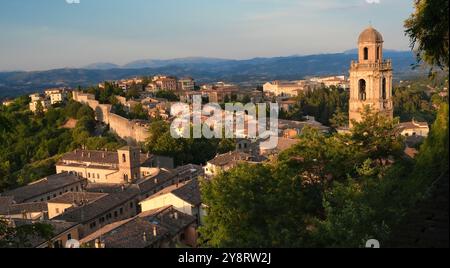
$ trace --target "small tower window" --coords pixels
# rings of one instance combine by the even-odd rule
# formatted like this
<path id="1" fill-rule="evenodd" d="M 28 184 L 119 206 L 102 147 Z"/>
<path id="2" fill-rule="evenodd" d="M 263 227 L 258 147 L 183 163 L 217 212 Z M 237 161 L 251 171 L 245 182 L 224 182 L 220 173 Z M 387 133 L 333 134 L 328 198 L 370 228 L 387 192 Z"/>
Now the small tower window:
<path id="1" fill-rule="evenodd" d="M 364 49 L 364 60 L 368 60 L 369 49 L 366 47 Z"/>
<path id="2" fill-rule="evenodd" d="M 376 54 L 376 59 L 379 60 L 380 60 L 380 47 L 377 47 Z"/>
<path id="3" fill-rule="evenodd" d="M 387 99 L 387 93 L 386 89 L 387 85 L 386 84 L 386 78 L 383 78 L 382 81 L 382 99 L 385 100 Z"/>
<path id="4" fill-rule="evenodd" d="M 122 154 L 122 162 L 125 163 L 126 163 L 126 155 L 124 154 Z"/>
<path id="5" fill-rule="evenodd" d="M 367 97 L 366 94 L 366 81 L 364 79 L 360 79 L 362 80 L 359 80 L 359 100 L 361 101 L 365 101 Z"/>

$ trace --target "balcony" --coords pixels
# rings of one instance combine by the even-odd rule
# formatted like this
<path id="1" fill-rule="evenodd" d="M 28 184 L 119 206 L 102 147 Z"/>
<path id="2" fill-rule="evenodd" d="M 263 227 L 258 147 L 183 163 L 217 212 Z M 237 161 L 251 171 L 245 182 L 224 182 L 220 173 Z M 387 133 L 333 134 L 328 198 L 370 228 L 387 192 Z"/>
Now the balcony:
<path id="1" fill-rule="evenodd" d="M 390 59 L 385 61 L 380 62 L 376 62 L 360 63 L 357 61 L 352 61 L 351 64 L 351 68 L 352 70 L 363 69 L 369 69 L 388 70 L 392 70 L 392 62 Z"/>

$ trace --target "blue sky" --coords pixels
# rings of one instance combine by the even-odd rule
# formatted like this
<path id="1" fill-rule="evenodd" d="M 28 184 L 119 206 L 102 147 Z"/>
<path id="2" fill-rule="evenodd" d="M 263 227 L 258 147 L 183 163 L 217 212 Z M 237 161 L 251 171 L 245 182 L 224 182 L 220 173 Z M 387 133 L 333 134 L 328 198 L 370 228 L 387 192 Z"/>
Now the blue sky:
<path id="1" fill-rule="evenodd" d="M 370 23 L 384 35 L 386 48 L 404 50 L 408 50 L 408 40 L 404 35 L 403 22 L 413 10 L 413 0 L 80 0 L 80 4 L 69 4 L 64 0 L 0 0 L 0 70 L 39 70 L 66 67 L 78 67 L 97 62 L 109 62 L 122 64 L 139 59 L 162 59 L 199 56 L 238 59 L 320 53 L 339 52 L 356 47 L 356 41 L 359 33 Z"/>

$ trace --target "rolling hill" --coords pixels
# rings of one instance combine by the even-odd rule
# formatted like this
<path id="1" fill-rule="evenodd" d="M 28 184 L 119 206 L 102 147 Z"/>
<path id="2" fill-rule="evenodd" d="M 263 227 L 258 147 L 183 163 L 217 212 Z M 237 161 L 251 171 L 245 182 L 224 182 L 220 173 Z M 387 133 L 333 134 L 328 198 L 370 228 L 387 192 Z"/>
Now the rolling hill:
<path id="1" fill-rule="evenodd" d="M 119 66 L 111 63 L 99 63 L 90 65 L 80 69 L 58 69 L 45 71 L 23 72 L 19 71 L 9 72 L 0 72 L 0 97 L 12 97 L 42 90 L 49 87 L 68 86 L 73 87 L 94 85 L 105 80 L 115 80 L 135 76 L 162 74 L 181 76 L 192 76 L 200 83 L 223 81 L 238 83 L 260 84 L 264 82 L 277 79 L 282 80 L 297 80 L 309 76 L 348 74 L 350 62 L 357 58 L 355 51 L 351 50 L 342 53 L 266 58 L 256 58 L 245 60 L 232 60 L 209 58 L 187 58 L 168 60 L 144 60 L 132 62 L 123 66 Z M 412 70 L 411 65 L 415 63 L 415 58 L 412 52 L 406 51 L 385 51 L 385 58 L 392 58 L 394 67 L 394 74 L 397 79 L 417 74 L 421 71 Z"/>

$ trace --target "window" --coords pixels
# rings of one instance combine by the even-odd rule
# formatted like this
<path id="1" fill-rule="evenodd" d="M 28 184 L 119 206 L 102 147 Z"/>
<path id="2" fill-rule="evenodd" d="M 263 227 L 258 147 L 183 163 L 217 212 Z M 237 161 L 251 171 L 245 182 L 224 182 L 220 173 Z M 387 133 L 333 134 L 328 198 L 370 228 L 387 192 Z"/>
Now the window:
<path id="1" fill-rule="evenodd" d="M 368 55 L 369 51 L 367 47 L 365 47 L 364 50 L 364 60 L 368 60 Z"/>
<path id="2" fill-rule="evenodd" d="M 377 52 L 376 50 L 377 55 L 376 53 L 376 59 L 379 60 L 380 60 L 380 47 L 377 47 Z"/>
<path id="3" fill-rule="evenodd" d="M 67 240 L 71 240 L 72 239 L 72 235 L 69 233 L 67 236 Z"/>
<path id="4" fill-rule="evenodd" d="M 62 241 L 60 240 L 56 241 L 55 241 L 53 245 L 53 247 L 58 249 L 59 248 L 63 248 Z"/>
<path id="5" fill-rule="evenodd" d="M 55 209 L 56 213 L 57 214 L 61 213 L 60 212 L 59 208 L 57 208 Z"/>
<path id="6" fill-rule="evenodd" d="M 125 163 L 126 163 L 126 155 L 124 154 L 122 154 L 122 162 Z"/>
<path id="7" fill-rule="evenodd" d="M 386 84 L 386 78 L 383 78 L 382 83 L 382 96 L 383 100 L 386 100 L 387 99 Z"/>
<path id="8" fill-rule="evenodd" d="M 118 216 L 118 212 L 116 210 L 114 213 L 114 217 L 117 218 Z"/>
<path id="9" fill-rule="evenodd" d="M 130 202 L 130 208 L 133 208 L 133 202 Z"/>
<path id="10" fill-rule="evenodd" d="M 360 79 L 362 80 L 359 80 L 359 100 L 364 101 L 365 101 L 367 97 L 366 92 L 366 81 L 364 79 Z"/>
<path id="11" fill-rule="evenodd" d="M 124 214 L 123 213 L 123 208 L 120 208 L 120 215 Z"/>

